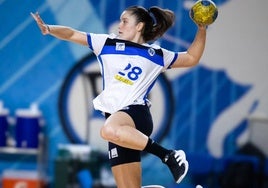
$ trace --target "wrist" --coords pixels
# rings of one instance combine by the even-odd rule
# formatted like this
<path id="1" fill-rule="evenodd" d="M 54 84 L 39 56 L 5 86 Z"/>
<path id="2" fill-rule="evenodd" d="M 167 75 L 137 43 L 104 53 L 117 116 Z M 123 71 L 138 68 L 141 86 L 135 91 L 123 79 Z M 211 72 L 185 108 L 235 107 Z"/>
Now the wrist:
<path id="1" fill-rule="evenodd" d="M 206 30 L 208 26 L 206 25 L 198 25 L 198 28 L 201 30 Z"/>

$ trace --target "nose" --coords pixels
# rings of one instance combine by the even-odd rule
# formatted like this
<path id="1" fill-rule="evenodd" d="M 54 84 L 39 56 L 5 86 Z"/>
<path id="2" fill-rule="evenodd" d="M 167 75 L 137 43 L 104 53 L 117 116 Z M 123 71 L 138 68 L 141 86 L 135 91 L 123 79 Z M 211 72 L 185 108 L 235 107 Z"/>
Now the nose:
<path id="1" fill-rule="evenodd" d="M 121 28 L 121 24 L 122 25 L 120 21 L 118 25 L 118 30 L 122 29 Z"/>

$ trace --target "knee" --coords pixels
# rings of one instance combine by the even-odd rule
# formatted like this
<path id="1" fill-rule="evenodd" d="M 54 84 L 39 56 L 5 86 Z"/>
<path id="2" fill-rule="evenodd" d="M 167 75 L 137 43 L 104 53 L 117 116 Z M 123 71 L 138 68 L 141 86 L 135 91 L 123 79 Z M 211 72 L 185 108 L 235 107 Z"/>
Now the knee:
<path id="1" fill-rule="evenodd" d="M 100 134 L 103 139 L 109 141 L 113 141 L 117 139 L 116 132 L 115 128 L 114 128 L 111 126 L 107 124 L 103 126 L 100 131 Z"/>

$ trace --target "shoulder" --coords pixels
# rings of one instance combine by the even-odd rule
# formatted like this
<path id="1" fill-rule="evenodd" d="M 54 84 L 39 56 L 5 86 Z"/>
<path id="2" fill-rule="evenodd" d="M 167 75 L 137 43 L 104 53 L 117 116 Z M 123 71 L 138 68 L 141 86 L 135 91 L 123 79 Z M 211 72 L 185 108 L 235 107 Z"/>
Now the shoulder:
<path id="1" fill-rule="evenodd" d="M 107 39 L 111 39 L 116 38 L 116 35 L 114 34 L 101 34 L 91 33 L 87 33 L 87 40 L 90 47 L 93 51 L 96 51 L 100 50 L 107 40 Z"/>
<path id="2" fill-rule="evenodd" d="M 148 44 L 150 43 L 146 43 L 142 45 L 145 46 L 149 48 L 153 48 L 157 50 L 161 50 L 162 49 L 160 45 L 159 47 L 159 45 L 155 43 L 152 43 Z"/>
<path id="3" fill-rule="evenodd" d="M 113 34 L 114 33 L 110 34 L 105 34 L 91 33 L 87 33 L 87 35 L 88 39 L 93 40 L 104 40 L 109 38 L 110 39 L 116 39 L 117 35 Z"/>
<path id="4" fill-rule="evenodd" d="M 87 33 L 87 37 L 91 39 L 107 38 L 110 36 L 107 34 L 103 34 L 91 33 Z"/>
<path id="5" fill-rule="evenodd" d="M 166 66 L 166 68 L 170 68 L 172 64 L 176 61 L 179 55 L 179 53 L 171 50 L 169 50 L 160 46 L 160 45 L 154 43 L 154 44 L 149 45 L 156 50 L 159 51 L 161 51 L 161 53 L 163 57 L 165 63 L 164 63 Z"/>
<path id="6" fill-rule="evenodd" d="M 171 56 L 169 55 L 173 56 L 177 54 L 177 52 L 172 51 L 162 47 L 156 43 L 152 43 L 154 44 L 148 44 L 148 46 L 154 49 L 162 52 L 164 56 L 166 55 L 167 56 Z"/>

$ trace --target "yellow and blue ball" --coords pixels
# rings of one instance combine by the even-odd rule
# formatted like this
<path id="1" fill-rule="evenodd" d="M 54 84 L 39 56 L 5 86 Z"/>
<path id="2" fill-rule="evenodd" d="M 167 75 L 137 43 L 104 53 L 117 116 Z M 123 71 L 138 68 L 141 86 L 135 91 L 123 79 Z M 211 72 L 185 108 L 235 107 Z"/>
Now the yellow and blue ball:
<path id="1" fill-rule="evenodd" d="M 210 0 L 198 0 L 198 1 L 194 3 L 190 10 L 190 16 L 191 18 L 196 24 L 201 25 L 206 25 L 206 26 L 211 24 L 217 19 L 218 15 L 218 9 L 214 2 L 213 2 Z"/>

